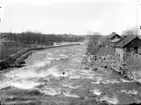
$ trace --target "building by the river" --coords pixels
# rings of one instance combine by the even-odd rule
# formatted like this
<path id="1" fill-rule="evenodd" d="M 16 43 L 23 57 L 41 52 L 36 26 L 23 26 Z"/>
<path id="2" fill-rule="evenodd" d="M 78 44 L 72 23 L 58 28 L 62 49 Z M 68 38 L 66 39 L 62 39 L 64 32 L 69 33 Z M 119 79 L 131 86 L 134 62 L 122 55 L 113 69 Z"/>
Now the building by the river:
<path id="1" fill-rule="evenodd" d="M 109 47 L 112 47 L 114 51 L 114 56 L 118 59 L 123 61 L 127 59 L 129 57 L 130 57 L 131 54 L 140 54 L 141 44 L 141 40 L 138 36 L 134 35 L 130 35 L 122 36 L 122 37 L 117 34 L 114 34 L 109 41 Z"/>

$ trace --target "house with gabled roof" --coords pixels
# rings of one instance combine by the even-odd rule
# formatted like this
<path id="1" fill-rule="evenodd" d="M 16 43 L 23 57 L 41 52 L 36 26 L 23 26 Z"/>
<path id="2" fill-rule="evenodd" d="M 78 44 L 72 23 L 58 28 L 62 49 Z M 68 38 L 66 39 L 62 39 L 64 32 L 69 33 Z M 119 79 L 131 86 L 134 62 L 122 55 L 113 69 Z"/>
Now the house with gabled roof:
<path id="1" fill-rule="evenodd" d="M 119 59 L 123 61 L 128 58 L 130 54 L 136 54 L 140 51 L 138 50 L 141 49 L 141 40 L 138 36 L 132 35 L 127 35 L 129 36 L 124 36 L 124 37 L 119 40 L 121 41 L 117 41 L 119 42 L 114 46 L 115 50 L 115 56 Z"/>
<path id="2" fill-rule="evenodd" d="M 120 39 L 122 37 L 115 32 L 112 32 L 111 34 L 106 37 L 111 40 L 117 39 Z"/>
<path id="3" fill-rule="evenodd" d="M 111 34 L 107 36 L 108 46 L 115 46 L 115 45 L 122 37 L 116 33 L 114 32 L 111 33 Z"/>

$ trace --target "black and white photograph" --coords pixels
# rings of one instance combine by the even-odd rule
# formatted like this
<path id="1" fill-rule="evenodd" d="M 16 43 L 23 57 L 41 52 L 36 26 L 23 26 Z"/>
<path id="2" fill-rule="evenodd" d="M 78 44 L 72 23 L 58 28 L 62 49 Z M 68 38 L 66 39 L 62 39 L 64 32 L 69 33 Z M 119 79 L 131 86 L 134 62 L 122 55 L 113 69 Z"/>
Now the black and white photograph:
<path id="1" fill-rule="evenodd" d="M 141 0 L 0 0 L 0 105 L 140 105 L 141 103 Z"/>

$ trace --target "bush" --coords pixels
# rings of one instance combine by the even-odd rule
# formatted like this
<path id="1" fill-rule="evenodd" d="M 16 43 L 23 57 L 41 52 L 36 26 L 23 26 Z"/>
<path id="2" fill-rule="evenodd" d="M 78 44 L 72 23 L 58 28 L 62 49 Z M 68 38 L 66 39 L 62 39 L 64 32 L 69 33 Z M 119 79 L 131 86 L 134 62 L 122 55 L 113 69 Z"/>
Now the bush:
<path id="1" fill-rule="evenodd" d="M 125 61 L 126 65 L 124 69 L 126 69 L 129 75 L 137 79 L 137 78 L 140 79 L 141 79 L 141 72 L 140 74 L 141 66 L 141 55 L 135 55 L 134 54 L 130 55 L 130 58 L 129 58 Z"/>
<path id="2" fill-rule="evenodd" d="M 125 62 L 127 67 L 133 70 L 140 70 L 141 68 L 141 55 L 135 55 L 134 54 L 130 55 L 130 56 Z"/>
<path id="3" fill-rule="evenodd" d="M 99 42 L 100 38 L 102 38 L 102 36 L 100 35 L 89 35 L 88 38 L 87 50 L 87 54 L 88 53 L 94 54 L 93 55 L 97 53 L 97 52 L 100 47 Z"/>

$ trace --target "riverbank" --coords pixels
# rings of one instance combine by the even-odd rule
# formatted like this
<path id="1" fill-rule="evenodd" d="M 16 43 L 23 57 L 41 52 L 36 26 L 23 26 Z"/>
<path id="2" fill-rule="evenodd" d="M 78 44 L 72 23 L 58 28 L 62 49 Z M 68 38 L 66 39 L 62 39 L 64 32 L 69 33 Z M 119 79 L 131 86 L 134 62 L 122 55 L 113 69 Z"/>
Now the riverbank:
<path id="1" fill-rule="evenodd" d="M 121 78 L 123 78 L 130 81 L 133 81 L 140 84 L 141 79 L 140 79 L 141 77 L 139 73 L 140 72 L 132 68 L 130 68 L 131 64 L 129 66 L 129 63 L 128 65 L 126 61 L 124 62 L 118 60 L 112 56 L 110 55 L 102 56 L 98 55 L 94 55 L 88 54 L 89 55 L 85 55 L 83 59 L 84 67 L 88 69 L 91 68 L 93 70 L 97 70 L 97 67 L 94 66 L 96 66 L 101 67 L 108 70 L 115 72 L 121 76 Z M 134 62 L 129 61 L 132 63 Z M 135 65 L 134 67 L 136 67 Z"/>
<path id="2" fill-rule="evenodd" d="M 53 48 L 65 47 L 70 46 L 80 45 L 80 43 L 76 43 L 72 44 L 68 43 L 68 44 L 61 45 L 51 46 L 38 47 L 34 47 L 26 48 L 16 53 L 11 55 L 7 58 L 3 60 L 0 61 L 0 70 L 1 70 L 12 67 L 22 67 L 25 62 L 23 61 L 29 57 L 27 56 L 30 56 L 31 55 L 33 51 L 41 50 Z"/>

